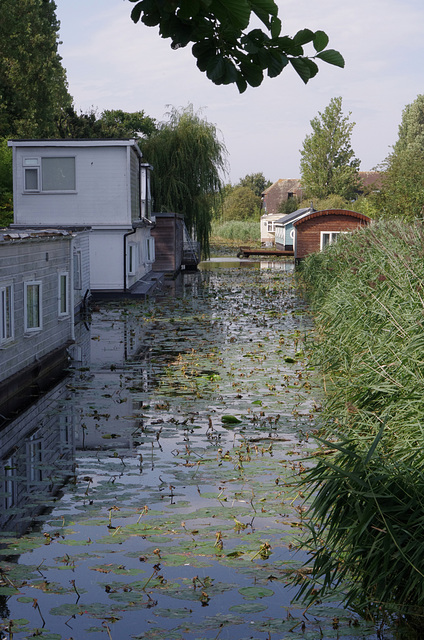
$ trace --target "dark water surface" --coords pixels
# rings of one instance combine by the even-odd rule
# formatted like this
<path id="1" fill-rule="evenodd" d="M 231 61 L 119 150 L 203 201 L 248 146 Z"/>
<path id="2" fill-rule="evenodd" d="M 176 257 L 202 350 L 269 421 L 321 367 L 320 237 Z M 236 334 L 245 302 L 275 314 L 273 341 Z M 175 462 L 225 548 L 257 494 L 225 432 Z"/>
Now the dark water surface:
<path id="1" fill-rule="evenodd" d="M 297 483 L 319 414 L 321 391 L 305 355 L 303 339 L 312 332 L 311 320 L 295 289 L 291 264 L 212 260 L 170 284 L 155 301 L 100 305 L 89 325 L 79 324 L 73 373 L 0 434 L 3 465 L 3 481 L 0 550 L 0 638 L 82 639 L 87 638 L 190 640 L 221 639 L 377 638 L 372 627 L 329 602 L 310 609 L 290 603 L 295 591 L 290 585 L 290 574 L 301 569 L 307 555 L 295 550 L 302 535 L 303 501 Z M 61 492 L 57 489 L 66 477 L 70 478 Z"/>

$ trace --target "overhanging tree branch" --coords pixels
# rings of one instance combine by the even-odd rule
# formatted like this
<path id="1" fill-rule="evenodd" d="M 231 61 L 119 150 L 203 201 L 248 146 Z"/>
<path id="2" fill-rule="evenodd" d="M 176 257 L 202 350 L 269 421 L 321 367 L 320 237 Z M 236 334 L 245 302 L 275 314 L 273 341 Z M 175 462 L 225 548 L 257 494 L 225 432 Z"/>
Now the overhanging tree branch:
<path id="1" fill-rule="evenodd" d="M 306 84 L 319 70 L 316 59 L 343 68 L 345 63 L 342 54 L 332 49 L 326 49 L 329 39 L 324 31 L 301 30 L 293 36 L 281 36 L 281 21 L 278 15 L 278 8 L 274 0 L 211 0 L 128 0 L 135 4 L 131 13 L 132 20 L 136 23 L 140 21 L 148 26 L 158 26 L 160 35 L 171 40 L 171 48 L 176 49 L 192 43 L 192 52 L 197 61 L 197 66 L 215 85 L 236 83 L 240 93 L 244 92 L 248 85 L 255 87 L 262 83 L 265 73 L 270 77 L 277 77 L 289 63 Z M 262 22 L 264 29 L 257 28 L 246 32 L 253 15 Z M 314 55 L 307 56 L 303 47 L 308 44 L 313 44 Z"/>

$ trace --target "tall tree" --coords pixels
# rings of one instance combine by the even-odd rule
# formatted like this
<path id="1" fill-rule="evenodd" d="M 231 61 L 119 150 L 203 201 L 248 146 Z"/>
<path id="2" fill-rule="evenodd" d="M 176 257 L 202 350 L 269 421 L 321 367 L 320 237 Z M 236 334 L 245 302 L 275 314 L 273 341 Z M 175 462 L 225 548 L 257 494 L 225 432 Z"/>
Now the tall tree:
<path id="1" fill-rule="evenodd" d="M 128 0 L 135 3 L 131 16 L 134 22 L 142 22 L 148 26 L 158 26 L 161 37 L 171 39 L 171 48 L 176 49 L 192 44 L 192 52 L 197 60 L 197 66 L 215 84 L 236 84 L 241 93 L 249 86 L 260 86 L 266 72 L 269 77 L 277 77 L 290 62 L 305 84 L 318 73 L 318 67 L 314 59 L 341 67 L 345 64 L 340 52 L 327 48 L 329 38 L 325 32 L 303 29 L 292 37 L 280 35 L 282 24 L 278 14 L 278 7 L 274 0 L 162 0 Z M 265 29 L 257 28 L 247 31 L 252 18 L 259 19 Z M 303 46 L 312 43 L 314 54 L 308 57 Z"/>
<path id="2" fill-rule="evenodd" d="M 324 111 L 310 121 L 313 133 L 305 137 L 301 151 L 300 167 L 302 186 L 308 197 L 324 198 L 332 194 L 336 194 L 346 199 L 353 198 L 358 187 L 358 173 L 360 162 L 356 157 L 351 146 L 351 136 L 355 123 L 348 121 L 351 113 L 347 116 L 343 115 L 342 108 L 342 97 L 337 97 L 332 99 Z"/>
<path id="3" fill-rule="evenodd" d="M 393 148 L 393 152 L 388 157 L 383 164 L 384 174 L 384 180 L 379 199 L 380 207 L 384 216 L 400 216 L 406 219 L 424 218 L 424 95 L 418 95 L 415 101 L 404 108 L 398 134 L 398 139 Z"/>
<path id="4" fill-rule="evenodd" d="M 258 173 L 247 174 L 244 178 L 242 178 L 236 186 L 247 187 L 253 191 L 256 196 L 261 197 L 262 193 L 267 187 L 271 186 L 272 182 L 268 180 L 263 176 L 265 175 L 262 172 Z"/>
<path id="5" fill-rule="evenodd" d="M 12 149 L 7 146 L 7 139 L 0 139 L 0 227 L 7 227 L 13 220 L 13 195 L 12 154 Z"/>
<path id="6" fill-rule="evenodd" d="M 150 135 L 155 131 L 156 127 L 155 120 L 145 115 L 144 111 L 132 112 L 125 112 L 121 110 L 104 110 L 99 117 L 95 109 L 85 112 L 77 113 L 73 106 L 62 111 L 57 120 L 57 124 L 58 136 L 62 138 L 136 138 L 146 135 Z"/>
<path id="7" fill-rule="evenodd" d="M 152 187 L 155 211 L 169 211 L 183 214 L 189 232 L 194 233 L 201 246 L 203 255 L 208 255 L 212 213 L 219 205 L 222 176 L 225 170 L 226 147 L 220 139 L 215 126 L 195 112 L 191 105 L 181 110 L 174 108 L 170 111 L 168 121 L 160 124 L 157 129 L 150 137 L 140 140 L 140 146 L 146 159 L 154 168 L 152 175 Z"/>
<path id="8" fill-rule="evenodd" d="M 239 185 L 234 187 L 224 200 L 223 209 L 223 216 L 224 220 L 259 220 L 260 216 L 260 211 L 261 199 L 248 187 Z"/>
<path id="9" fill-rule="evenodd" d="M 0 34 L 0 137 L 47 137 L 56 135 L 55 120 L 61 109 L 69 107 L 73 101 L 67 90 L 66 74 L 58 54 L 58 39 L 59 23 L 55 15 L 56 5 L 53 0 L 2 0 L 1 7 Z"/>

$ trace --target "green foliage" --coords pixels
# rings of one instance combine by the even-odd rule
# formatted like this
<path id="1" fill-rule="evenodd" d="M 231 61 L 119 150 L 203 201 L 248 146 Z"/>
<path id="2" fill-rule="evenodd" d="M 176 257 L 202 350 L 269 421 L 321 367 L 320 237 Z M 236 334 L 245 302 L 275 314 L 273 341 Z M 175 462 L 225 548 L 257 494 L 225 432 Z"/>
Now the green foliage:
<path id="1" fill-rule="evenodd" d="M 360 196 L 355 201 L 351 203 L 349 208 L 354 211 L 361 213 L 375 220 L 381 217 L 381 210 L 380 206 L 381 198 L 379 194 L 371 193 L 368 195 Z"/>
<path id="2" fill-rule="evenodd" d="M 7 140 L 5 139 L 0 140 L 0 227 L 8 227 L 13 220 L 13 186 L 12 163 L 12 150 L 7 145 Z"/>
<path id="3" fill-rule="evenodd" d="M 260 210 L 261 200 L 248 186 L 236 186 L 224 200 L 223 209 L 223 216 L 224 220 L 250 220 L 254 219 L 259 221 L 260 217 Z"/>
<path id="4" fill-rule="evenodd" d="M 171 39 L 171 48 L 176 49 L 193 43 L 192 52 L 197 60 L 197 66 L 215 85 L 236 83 L 239 92 L 244 92 L 248 85 L 256 87 L 262 83 L 265 71 L 269 77 L 277 77 L 290 62 L 305 84 L 318 73 L 318 67 L 314 59 L 344 68 L 344 59 L 336 50 L 326 49 L 329 41 L 328 36 L 322 31 L 301 30 L 293 37 L 281 36 L 281 21 L 278 15 L 278 7 L 274 0 L 228 0 L 224 3 L 220 0 L 196 0 L 191 2 L 168 0 L 129 0 L 135 4 L 130 15 L 135 23 L 140 21 L 148 26 L 158 26 L 161 37 Z M 265 30 L 258 28 L 246 31 L 253 16 L 262 22 Z M 313 44 L 314 55 L 307 57 L 303 48 L 307 44 Z"/>
<path id="5" fill-rule="evenodd" d="M 405 107 L 399 129 L 399 136 L 394 148 L 393 153 L 389 155 L 384 164 L 385 171 L 383 185 L 379 201 L 379 205 L 384 216 L 398 216 L 410 221 L 424 216 L 424 95 L 419 95 L 413 103 Z"/>
<path id="6" fill-rule="evenodd" d="M 311 121 L 313 133 L 307 136 L 302 144 L 300 165 L 302 185 L 308 197 L 325 198 L 331 194 L 336 194 L 348 200 L 353 198 L 358 188 L 358 173 L 360 162 L 355 156 L 351 144 L 351 136 L 355 123 L 349 121 L 350 114 L 345 117 L 342 112 L 342 97 L 332 98 L 326 109 Z"/>
<path id="7" fill-rule="evenodd" d="M 226 151 L 224 143 L 220 141 L 215 126 L 203 119 L 191 106 L 181 110 L 171 109 L 168 122 L 160 124 L 155 132 L 148 138 L 140 140 L 140 144 L 144 157 L 155 169 L 152 173 L 152 190 L 156 211 L 171 211 L 183 214 L 190 233 L 194 233 L 201 246 L 203 255 L 208 255 L 212 213 L 218 209 L 221 198 L 220 191 L 222 184 L 221 175 L 225 169 L 225 157 Z"/>
<path id="8" fill-rule="evenodd" d="M 424 149 L 424 95 L 417 96 L 414 102 L 406 106 L 402 113 L 402 118 L 398 133 L 398 139 L 394 146 L 395 154 L 399 154 L 411 145 Z"/>
<path id="9" fill-rule="evenodd" d="M 120 110 L 104 110 L 99 117 L 97 113 L 93 108 L 86 113 L 80 112 L 78 115 L 73 106 L 63 110 L 57 120 L 58 136 L 62 138 L 74 138 L 78 139 L 87 138 L 137 138 L 143 135 L 149 136 L 153 133 L 156 127 L 154 119 L 145 115 L 144 111 L 140 111 L 131 113 Z"/>
<path id="10" fill-rule="evenodd" d="M 2 0 L 2 18 L 0 22 L 0 41 L 3 45 L 0 60 L 0 137 L 50 137 L 55 135 L 55 120 L 61 110 L 70 106 L 72 100 L 67 89 L 66 75 L 57 51 L 59 25 L 55 13 L 56 6 L 53 0 L 42 1 L 38 0 Z"/>
<path id="11" fill-rule="evenodd" d="M 272 182 L 265 178 L 262 172 L 256 173 L 249 174 L 242 178 L 236 186 L 247 187 L 253 191 L 256 196 L 260 197 L 265 189 L 272 185 Z"/>
<path id="12" fill-rule="evenodd" d="M 212 225 L 211 235 L 216 240 L 222 239 L 225 240 L 233 240 L 243 242 L 256 241 L 260 241 L 260 227 L 258 222 L 244 221 L 236 221 L 229 221 L 221 223 L 215 222 Z"/>
<path id="13" fill-rule="evenodd" d="M 346 602 L 378 616 L 384 610 L 406 616 L 412 626 L 424 614 L 423 563 L 422 532 L 423 528 L 424 458 L 422 445 L 424 416 L 423 309 L 424 264 L 423 260 L 424 228 L 421 223 L 407 224 L 392 220 L 382 221 L 345 236 L 321 253 L 309 256 L 303 264 L 301 278 L 307 289 L 315 313 L 319 339 L 315 347 L 316 358 L 324 373 L 327 392 L 323 423 L 326 427 L 324 453 L 314 469 L 307 473 L 305 482 L 314 499 L 310 513 L 311 537 L 308 543 L 314 556 L 313 581 L 303 585 L 303 593 L 312 596 L 314 585 L 322 595 L 333 590 L 335 584 L 343 580 L 347 589 Z"/>
<path id="14" fill-rule="evenodd" d="M 300 207 L 302 208 L 311 206 L 311 202 L 314 209 L 318 211 L 320 210 L 333 209 L 352 209 L 352 202 L 346 199 L 339 195 L 333 193 L 323 198 L 314 198 L 312 202 L 310 199 L 305 199 L 301 202 Z"/>
<path id="15" fill-rule="evenodd" d="M 300 208 L 300 202 L 298 198 L 292 197 L 293 198 L 289 198 L 286 200 L 282 200 L 279 206 L 278 211 L 279 213 L 288 214 L 293 212 Z"/>

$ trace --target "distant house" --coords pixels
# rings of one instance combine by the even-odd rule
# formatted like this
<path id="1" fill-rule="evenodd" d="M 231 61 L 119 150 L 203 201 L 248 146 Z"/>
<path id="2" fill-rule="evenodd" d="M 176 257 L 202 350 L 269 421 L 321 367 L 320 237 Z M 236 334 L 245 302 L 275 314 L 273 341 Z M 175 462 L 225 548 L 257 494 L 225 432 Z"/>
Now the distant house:
<path id="1" fill-rule="evenodd" d="M 276 249 L 282 249 L 280 250 L 290 251 L 294 249 L 294 239 L 295 233 L 294 226 L 294 222 L 305 215 L 315 210 L 312 207 L 299 209 L 285 216 L 281 217 L 274 223 L 275 235 L 275 245 Z"/>
<path id="2" fill-rule="evenodd" d="M 154 241 L 150 232 L 154 222 L 151 213 L 150 182 L 149 177 L 151 167 L 143 161 L 141 152 L 135 140 L 130 139 L 112 140 L 83 140 L 64 139 L 60 140 L 11 140 L 8 144 L 13 148 L 14 204 L 14 228 L 44 228 L 48 227 L 74 229 L 89 228 L 89 252 L 90 272 L 89 287 L 94 294 L 116 294 L 136 291 L 138 285 L 151 271 L 155 256 Z"/>
<path id="3" fill-rule="evenodd" d="M 296 179 L 280 179 L 265 190 L 262 194 L 262 209 L 263 215 L 261 216 L 260 227 L 261 240 L 262 244 L 269 246 L 275 244 L 275 223 L 282 218 L 283 214 L 280 211 L 281 203 L 291 198 L 302 199 L 302 190 L 300 184 L 300 180 Z"/>
<path id="4" fill-rule="evenodd" d="M 47 389 L 51 382 L 68 364 L 67 348 L 74 340 L 74 312 L 73 295 L 74 273 L 74 235 L 64 230 L 27 231 L 23 232 L 3 230 L 0 234 L 0 412 L 2 418 L 22 409 L 27 398 Z"/>
<path id="5" fill-rule="evenodd" d="M 265 215 L 271 215 L 279 213 L 281 203 L 291 198 L 303 199 L 303 193 L 300 181 L 299 179 L 279 179 L 269 187 L 262 192 L 262 209 Z"/>
<path id="6" fill-rule="evenodd" d="M 378 171 L 359 171 L 358 175 L 359 175 L 360 184 L 359 191 L 359 195 L 367 195 L 372 192 L 377 192 L 381 189 L 383 181 L 383 174 Z"/>
<path id="7" fill-rule="evenodd" d="M 350 232 L 362 226 L 367 225 L 371 222 L 370 218 L 360 213 L 348 210 L 332 209 L 320 211 L 311 211 L 304 214 L 293 221 L 294 235 L 294 256 L 296 264 L 311 253 L 319 251 L 323 249 L 337 240 L 340 234 Z"/>

